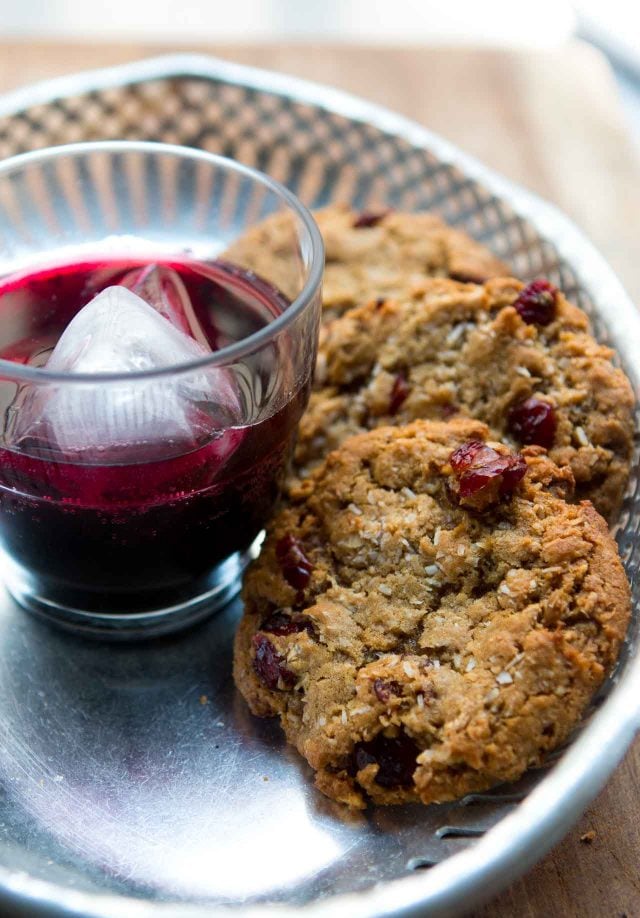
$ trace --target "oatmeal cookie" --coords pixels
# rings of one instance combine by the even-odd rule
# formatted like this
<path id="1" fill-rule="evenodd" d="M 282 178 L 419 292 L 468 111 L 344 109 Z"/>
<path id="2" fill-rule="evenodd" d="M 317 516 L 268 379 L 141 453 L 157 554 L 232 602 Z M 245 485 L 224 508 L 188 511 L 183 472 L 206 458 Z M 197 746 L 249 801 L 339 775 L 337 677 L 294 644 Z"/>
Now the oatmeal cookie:
<path id="1" fill-rule="evenodd" d="M 589 502 L 570 504 L 563 497 L 572 487 L 571 469 L 556 467 L 538 446 L 517 455 L 499 443 L 485 443 L 489 430 L 477 421 L 457 419 L 449 422 L 416 422 L 401 428 L 386 427 L 351 438 L 293 492 L 290 504 L 273 520 L 262 554 L 249 570 L 244 587 L 245 612 L 236 639 L 234 672 L 236 683 L 255 715 L 279 716 L 287 737 L 315 769 L 317 786 L 331 798 L 361 808 L 369 799 L 382 804 L 446 801 L 517 778 L 568 737 L 616 659 L 630 613 L 629 588 L 608 527 Z"/>
<path id="2" fill-rule="evenodd" d="M 603 515 L 610 517 L 619 507 L 628 478 L 632 448 L 634 395 L 627 377 L 611 363 L 612 351 L 593 340 L 586 315 L 546 281 L 535 281 L 526 286 L 514 279 L 494 279 L 483 285 L 464 284 L 445 279 L 429 279 L 412 296 L 367 305 L 346 313 L 325 328 L 319 351 L 315 389 L 301 424 L 295 463 L 298 474 L 303 474 L 349 435 L 382 425 L 401 424 L 420 418 L 443 419 L 460 413 L 487 422 L 494 437 L 515 446 L 533 444 L 545 447 L 556 464 L 571 467 L 576 481 L 576 498 L 589 498 Z"/>
<path id="3" fill-rule="evenodd" d="M 326 264 L 323 282 L 323 305 L 325 318 L 333 317 L 350 308 L 364 304 L 377 297 L 388 297 L 409 292 L 427 276 L 451 277 L 463 281 L 481 282 L 489 278 L 508 274 L 508 269 L 486 248 L 461 231 L 448 226 L 435 214 L 397 212 L 357 213 L 344 206 L 335 205 L 314 213 L 325 244 Z M 257 226 L 229 249 L 224 257 L 264 277 L 290 297 L 300 289 L 300 278 L 291 274 L 295 270 L 290 257 L 294 228 L 289 215 L 277 215 Z"/>

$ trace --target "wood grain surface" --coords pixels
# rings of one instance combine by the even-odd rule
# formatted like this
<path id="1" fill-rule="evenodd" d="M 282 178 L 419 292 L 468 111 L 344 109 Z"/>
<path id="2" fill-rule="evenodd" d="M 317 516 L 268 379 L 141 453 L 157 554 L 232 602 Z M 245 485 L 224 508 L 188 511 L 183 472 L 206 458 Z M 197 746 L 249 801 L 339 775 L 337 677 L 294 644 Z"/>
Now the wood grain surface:
<path id="1" fill-rule="evenodd" d="M 627 133 L 612 76 L 605 61 L 591 48 L 577 43 L 549 53 L 437 48 L 374 48 L 327 45 L 208 46 L 190 49 L 331 84 L 402 112 L 452 140 L 499 171 L 556 203 L 587 233 L 611 263 L 632 296 L 640 303 L 640 163 Z M 636 742 L 603 792 L 564 841 L 521 880 L 473 915 L 477 918 L 640 918 L 640 742 Z M 96 45 L 0 42 L 0 91 L 85 68 L 104 66 L 177 50 L 157 45 Z"/>

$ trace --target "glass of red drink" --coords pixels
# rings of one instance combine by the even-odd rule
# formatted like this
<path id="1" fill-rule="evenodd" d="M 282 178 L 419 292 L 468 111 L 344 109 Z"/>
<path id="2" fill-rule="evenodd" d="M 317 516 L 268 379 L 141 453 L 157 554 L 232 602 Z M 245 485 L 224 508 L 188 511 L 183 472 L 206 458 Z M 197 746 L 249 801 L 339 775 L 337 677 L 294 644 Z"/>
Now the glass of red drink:
<path id="1" fill-rule="evenodd" d="M 309 390 L 316 355 L 323 256 L 322 240 L 310 214 L 286 188 L 254 170 L 212 154 L 163 144 L 112 142 L 57 147 L 0 163 L 0 575 L 20 604 L 54 622 L 82 632 L 119 638 L 170 632 L 202 618 L 237 593 L 240 577 L 278 496 Z M 262 266 L 257 274 L 234 255 L 243 239 Z M 265 219 L 275 234 L 268 248 L 258 227 Z"/>

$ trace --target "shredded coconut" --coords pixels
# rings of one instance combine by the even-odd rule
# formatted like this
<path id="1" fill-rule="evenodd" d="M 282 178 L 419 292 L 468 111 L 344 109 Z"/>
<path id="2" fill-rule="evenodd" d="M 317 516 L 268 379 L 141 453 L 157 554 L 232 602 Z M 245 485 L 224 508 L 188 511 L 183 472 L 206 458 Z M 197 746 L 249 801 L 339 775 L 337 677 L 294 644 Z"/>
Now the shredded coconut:
<path id="1" fill-rule="evenodd" d="M 509 662 L 505 668 L 509 669 L 518 664 L 524 657 L 524 652 L 520 652 L 515 655 L 513 659 Z"/>
<path id="2" fill-rule="evenodd" d="M 576 438 L 582 447 L 587 447 L 591 444 L 584 430 L 581 426 L 577 426 L 575 429 Z"/>
<path id="3" fill-rule="evenodd" d="M 514 681 L 512 677 L 507 671 L 501 671 L 496 677 L 496 682 L 502 685 L 510 684 Z"/>
<path id="4" fill-rule="evenodd" d="M 453 344 L 457 342 L 462 336 L 465 332 L 467 326 L 463 323 L 460 323 L 452 328 L 452 329 L 448 334 L 446 338 L 447 344 Z"/>

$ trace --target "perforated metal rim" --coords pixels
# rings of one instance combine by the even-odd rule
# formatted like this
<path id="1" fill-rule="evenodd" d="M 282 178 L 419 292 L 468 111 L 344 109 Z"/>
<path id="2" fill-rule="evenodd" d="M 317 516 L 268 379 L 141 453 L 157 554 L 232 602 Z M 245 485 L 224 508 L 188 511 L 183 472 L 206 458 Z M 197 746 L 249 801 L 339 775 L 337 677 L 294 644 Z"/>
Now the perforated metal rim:
<path id="1" fill-rule="evenodd" d="M 557 842 L 601 788 L 625 752 L 640 724 L 640 660 L 632 647 L 618 683 L 595 716 L 559 762 L 520 805 L 473 846 L 448 858 L 427 872 L 396 880 L 360 893 L 319 901 L 305 908 L 308 915 L 354 918 L 377 915 L 453 914 L 478 903 L 521 874 Z M 347 94 L 312 83 L 199 56 L 177 55 L 56 80 L 10 94 L 0 101 L 0 115 L 16 115 L 22 109 L 68 95 L 162 78 L 193 77 L 244 86 L 314 105 L 360 123 L 368 123 L 438 157 L 480 183 L 529 222 L 557 249 L 598 303 L 607 305 L 606 323 L 638 392 L 638 378 L 633 366 L 640 362 L 640 317 L 610 268 L 579 230 L 555 208 L 492 172 L 447 142 L 409 120 Z M 167 914 L 178 918 L 230 913 L 229 909 L 206 906 L 142 902 L 132 898 L 76 892 L 0 867 L 0 885 L 9 901 L 31 907 L 40 905 L 53 915 L 85 915 L 134 918 Z M 250 916 L 300 913 L 280 905 L 231 910 L 236 914 Z"/>

